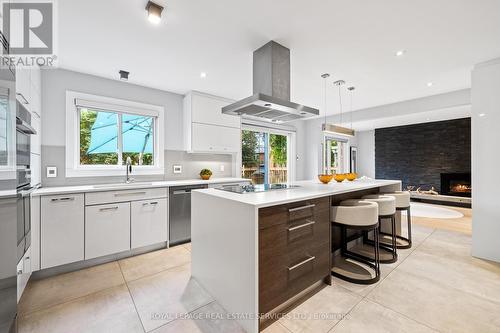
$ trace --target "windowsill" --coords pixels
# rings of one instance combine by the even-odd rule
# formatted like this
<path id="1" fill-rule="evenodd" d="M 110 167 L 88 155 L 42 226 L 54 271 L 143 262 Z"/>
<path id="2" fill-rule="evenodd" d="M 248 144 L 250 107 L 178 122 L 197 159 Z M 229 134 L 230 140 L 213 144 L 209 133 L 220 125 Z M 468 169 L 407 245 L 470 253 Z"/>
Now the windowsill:
<path id="1" fill-rule="evenodd" d="M 124 176 L 126 173 L 125 165 L 121 167 L 82 167 L 71 169 L 66 169 L 66 177 L 70 178 L 83 177 L 120 176 Z M 163 167 L 133 166 L 133 175 L 164 175 L 165 171 Z"/>

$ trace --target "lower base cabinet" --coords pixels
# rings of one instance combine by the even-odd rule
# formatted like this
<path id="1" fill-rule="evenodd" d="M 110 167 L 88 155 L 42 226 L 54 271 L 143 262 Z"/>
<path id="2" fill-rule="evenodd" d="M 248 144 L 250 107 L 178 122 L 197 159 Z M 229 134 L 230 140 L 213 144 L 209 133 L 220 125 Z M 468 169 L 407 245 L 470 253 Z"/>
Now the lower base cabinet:
<path id="1" fill-rule="evenodd" d="M 131 202 L 131 248 L 137 248 L 154 244 L 167 241 L 168 239 L 168 225 L 167 221 L 168 211 L 167 199 L 154 199 L 150 200 L 138 201 Z"/>
<path id="2" fill-rule="evenodd" d="M 89 206 L 85 207 L 85 260 L 121 252 L 126 251 L 130 249 L 130 202 L 124 203 L 116 203 L 104 205 Z"/>

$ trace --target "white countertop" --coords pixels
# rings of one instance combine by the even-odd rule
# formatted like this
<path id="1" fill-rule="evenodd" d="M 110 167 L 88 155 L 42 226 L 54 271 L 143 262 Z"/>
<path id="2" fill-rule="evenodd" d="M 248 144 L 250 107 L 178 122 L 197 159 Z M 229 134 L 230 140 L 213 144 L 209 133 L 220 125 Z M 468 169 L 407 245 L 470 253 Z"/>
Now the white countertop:
<path id="1" fill-rule="evenodd" d="M 213 178 L 209 180 L 195 179 L 168 181 L 141 182 L 126 184 L 107 184 L 87 185 L 73 186 L 51 187 L 42 187 L 36 190 L 32 194 L 32 196 L 37 196 L 61 194 L 75 193 L 96 192 L 105 191 L 124 190 L 146 188 L 156 188 L 180 186 L 192 185 L 209 184 L 238 183 L 236 182 L 248 182 L 248 179 L 238 178 Z"/>
<path id="2" fill-rule="evenodd" d="M 345 193 L 355 191 L 391 185 L 399 185 L 399 190 L 402 182 L 398 180 L 356 180 L 351 182 L 345 181 L 341 183 L 332 182 L 326 185 L 314 180 L 309 181 L 299 181 L 292 184 L 300 187 L 283 190 L 275 190 L 264 192 L 239 194 L 217 189 L 206 189 L 196 190 L 195 192 L 211 195 L 230 200 L 258 207 L 264 207 L 271 206 L 298 201 L 327 196 Z"/>

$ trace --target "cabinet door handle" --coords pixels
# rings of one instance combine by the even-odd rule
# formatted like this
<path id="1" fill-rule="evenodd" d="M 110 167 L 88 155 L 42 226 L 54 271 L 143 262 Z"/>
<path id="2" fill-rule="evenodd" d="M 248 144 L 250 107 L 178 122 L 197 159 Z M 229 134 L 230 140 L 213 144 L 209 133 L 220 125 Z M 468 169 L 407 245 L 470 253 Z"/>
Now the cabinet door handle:
<path id="1" fill-rule="evenodd" d="M 115 207 L 110 207 L 100 208 L 99 211 L 105 211 L 118 210 L 119 207 L 117 206 L 113 206 Z"/>
<path id="2" fill-rule="evenodd" d="M 17 94 L 16 92 L 16 95 L 23 99 L 22 103 L 28 105 L 29 103 L 28 101 L 23 94 L 18 92 Z"/>
<path id="3" fill-rule="evenodd" d="M 144 195 L 147 193 L 143 191 L 139 192 L 135 192 L 121 193 L 116 193 L 114 194 L 116 197 L 121 196 L 139 195 Z"/>
<path id="4" fill-rule="evenodd" d="M 143 203 L 143 206 L 153 205 L 157 205 L 159 203 L 157 202 L 146 202 L 148 203 Z"/>
<path id="5" fill-rule="evenodd" d="M 289 213 L 299 211 L 311 208 L 313 208 L 317 205 L 314 204 L 310 204 L 310 205 L 301 206 L 301 207 L 292 208 L 287 211 L 291 212 Z"/>
<path id="6" fill-rule="evenodd" d="M 41 117 L 38 112 L 34 111 L 33 112 L 37 117 L 39 120 Z"/>
<path id="7" fill-rule="evenodd" d="M 73 201 L 76 199 L 73 197 L 65 197 L 63 198 L 55 198 L 51 199 L 51 202 L 56 202 L 60 201 L 64 202 L 69 201 Z"/>
<path id="8" fill-rule="evenodd" d="M 293 227 L 288 228 L 288 231 L 293 231 L 312 225 L 313 225 L 317 222 L 310 220 L 306 220 L 307 222 L 303 224 Z"/>
<path id="9" fill-rule="evenodd" d="M 17 275 L 22 275 L 23 273 L 23 271 L 22 270 L 18 270 L 17 273 Z"/>
<path id="10" fill-rule="evenodd" d="M 310 256 L 310 257 L 297 264 L 290 267 L 288 267 L 288 271 L 291 271 L 311 261 L 315 260 L 315 256 Z"/>

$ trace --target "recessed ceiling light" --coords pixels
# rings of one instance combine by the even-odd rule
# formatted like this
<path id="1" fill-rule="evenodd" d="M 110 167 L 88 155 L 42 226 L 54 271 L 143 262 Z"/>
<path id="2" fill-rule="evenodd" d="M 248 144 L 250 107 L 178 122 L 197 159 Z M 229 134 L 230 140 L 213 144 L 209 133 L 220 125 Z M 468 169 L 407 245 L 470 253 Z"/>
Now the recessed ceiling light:
<path id="1" fill-rule="evenodd" d="M 481 113 L 480 112 L 479 117 L 483 117 L 487 114 L 484 113 Z"/>
<path id="2" fill-rule="evenodd" d="M 428 87 L 432 87 L 433 86 L 433 82 L 428 82 L 427 85 Z"/>
<path id="3" fill-rule="evenodd" d="M 120 76 L 120 80 L 124 81 L 128 81 L 129 73 L 128 71 L 120 70 L 119 73 Z"/>
<path id="4" fill-rule="evenodd" d="M 148 19 L 151 23 L 155 24 L 159 24 L 161 20 L 161 14 L 164 8 L 161 6 L 151 1 L 148 1 L 146 8 L 146 9 L 148 13 Z"/>
<path id="5" fill-rule="evenodd" d="M 201 72 L 200 74 L 200 78 L 206 78 L 207 77 L 207 73 L 205 72 Z"/>
<path id="6" fill-rule="evenodd" d="M 398 57 L 399 57 L 403 56 L 406 52 L 406 50 L 400 50 L 396 51 L 395 55 Z"/>

